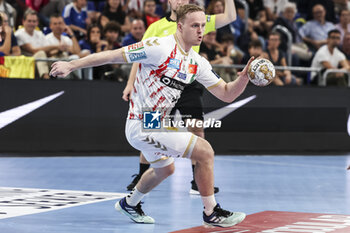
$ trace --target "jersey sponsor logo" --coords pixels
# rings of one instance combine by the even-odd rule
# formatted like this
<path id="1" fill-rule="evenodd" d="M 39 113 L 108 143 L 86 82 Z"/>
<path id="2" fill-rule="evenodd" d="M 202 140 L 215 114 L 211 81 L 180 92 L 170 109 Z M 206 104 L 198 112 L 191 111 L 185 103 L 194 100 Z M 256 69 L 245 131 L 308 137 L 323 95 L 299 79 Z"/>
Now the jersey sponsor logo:
<path id="1" fill-rule="evenodd" d="M 220 76 L 213 70 L 211 70 L 214 75 L 219 79 L 220 79 Z"/>
<path id="2" fill-rule="evenodd" d="M 131 62 L 134 61 L 143 60 L 141 59 L 146 59 L 147 57 L 146 53 L 144 52 L 146 51 L 144 51 L 137 53 L 133 53 L 129 54 L 129 58 Z"/>
<path id="3" fill-rule="evenodd" d="M 143 128 L 146 129 L 160 129 L 161 127 L 161 118 L 160 120 L 161 113 L 158 111 L 145 111 L 143 114 Z"/>
<path id="4" fill-rule="evenodd" d="M 169 64 L 168 66 L 169 68 L 180 69 L 180 61 L 181 60 L 172 58 L 169 60 Z"/>
<path id="5" fill-rule="evenodd" d="M 185 73 L 183 73 L 179 72 L 177 76 L 181 79 L 184 80 L 186 80 L 187 76 Z"/>
<path id="6" fill-rule="evenodd" d="M 189 64 L 188 68 L 188 72 L 192 74 L 196 74 L 197 72 L 197 65 L 193 64 Z"/>
<path id="7" fill-rule="evenodd" d="M 142 41 L 134 44 L 129 45 L 128 47 L 128 51 L 130 52 L 139 50 L 144 48 L 143 42 Z"/>
<path id="8" fill-rule="evenodd" d="M 164 76 L 162 76 L 160 80 L 162 83 L 171 88 L 177 89 L 183 91 L 186 85 L 186 84 L 174 79 Z"/>

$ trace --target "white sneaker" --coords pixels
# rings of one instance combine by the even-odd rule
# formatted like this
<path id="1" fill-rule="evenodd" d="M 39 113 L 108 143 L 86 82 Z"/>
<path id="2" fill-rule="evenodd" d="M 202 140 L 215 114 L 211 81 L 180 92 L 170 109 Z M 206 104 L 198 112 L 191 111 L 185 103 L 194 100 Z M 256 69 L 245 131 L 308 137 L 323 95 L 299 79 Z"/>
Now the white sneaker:
<path id="1" fill-rule="evenodd" d="M 155 221 L 152 217 L 145 215 L 145 214 L 141 208 L 141 202 L 137 203 L 139 204 L 135 206 L 134 207 L 127 204 L 126 199 L 126 196 L 115 204 L 116 211 L 117 210 L 127 216 L 135 222 L 138 223 L 150 224 L 154 224 L 156 222 Z"/>
<path id="2" fill-rule="evenodd" d="M 207 225 L 222 227 L 230 227 L 235 225 L 241 222 L 245 219 L 246 215 L 245 213 L 237 212 L 232 212 L 222 209 L 218 203 L 214 208 L 214 212 L 209 216 L 207 216 L 203 211 L 203 216 L 204 224 Z"/>

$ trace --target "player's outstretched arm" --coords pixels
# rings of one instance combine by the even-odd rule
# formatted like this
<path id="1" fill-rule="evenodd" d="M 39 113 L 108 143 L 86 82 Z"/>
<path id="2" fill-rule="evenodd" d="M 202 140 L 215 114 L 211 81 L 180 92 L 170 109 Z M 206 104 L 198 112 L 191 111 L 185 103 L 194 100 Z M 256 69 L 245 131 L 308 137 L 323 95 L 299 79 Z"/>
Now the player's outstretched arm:
<path id="1" fill-rule="evenodd" d="M 65 77 L 71 72 L 82 68 L 98 66 L 110 63 L 127 63 L 123 56 L 123 48 L 120 48 L 120 49 L 104 51 L 102 52 L 91 54 L 83 58 L 66 62 L 61 61 L 53 63 L 51 67 L 50 75 L 55 77 L 58 76 Z"/>
<path id="2" fill-rule="evenodd" d="M 249 79 L 247 71 L 250 64 L 255 58 L 251 57 L 244 69 L 240 72 L 238 74 L 238 78 L 235 80 L 231 82 L 227 83 L 223 81 L 219 83 L 220 84 L 210 90 L 211 93 L 222 101 L 230 103 L 234 101 L 237 97 L 241 95 L 249 81 Z"/>
<path id="3" fill-rule="evenodd" d="M 223 14 L 220 14 L 216 15 L 215 26 L 216 29 L 220 28 L 236 20 L 237 15 L 235 6 L 234 1 L 235 0 L 225 0 L 225 9 Z"/>
<path id="4" fill-rule="evenodd" d="M 134 83 L 136 78 L 137 69 L 139 65 L 139 63 L 133 63 L 132 66 L 129 76 L 127 84 L 123 91 L 123 94 L 122 99 L 126 101 L 128 101 L 130 97 L 132 91 L 134 87 Z"/>

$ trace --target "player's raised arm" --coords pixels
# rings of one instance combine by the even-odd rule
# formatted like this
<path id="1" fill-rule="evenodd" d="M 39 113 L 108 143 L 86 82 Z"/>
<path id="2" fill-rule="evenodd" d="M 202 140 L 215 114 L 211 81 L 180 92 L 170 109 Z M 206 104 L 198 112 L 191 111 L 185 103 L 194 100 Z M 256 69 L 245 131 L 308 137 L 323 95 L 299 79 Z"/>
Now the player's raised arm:
<path id="1" fill-rule="evenodd" d="M 58 76 L 65 77 L 71 72 L 82 68 L 98 66 L 111 63 L 127 63 L 127 60 L 125 59 L 124 52 L 124 48 L 120 48 L 120 49 L 104 51 L 102 52 L 91 54 L 83 58 L 77 60 L 73 60 L 68 62 L 60 61 L 53 63 L 51 67 L 50 75 L 55 77 Z"/>
<path id="2" fill-rule="evenodd" d="M 219 82 L 218 85 L 209 90 L 212 94 L 221 100 L 225 102 L 233 102 L 237 97 L 241 95 L 249 81 L 248 73 L 247 73 L 249 65 L 254 60 L 253 56 L 248 62 L 244 69 L 240 72 L 238 74 L 238 78 L 235 80 L 231 82 L 227 83 L 223 81 Z"/>
<path id="3" fill-rule="evenodd" d="M 234 2 L 234 0 L 225 0 L 225 9 L 223 14 L 220 14 L 216 15 L 215 28 L 217 29 L 222 27 L 236 20 L 237 14 L 236 15 L 236 10 Z"/>

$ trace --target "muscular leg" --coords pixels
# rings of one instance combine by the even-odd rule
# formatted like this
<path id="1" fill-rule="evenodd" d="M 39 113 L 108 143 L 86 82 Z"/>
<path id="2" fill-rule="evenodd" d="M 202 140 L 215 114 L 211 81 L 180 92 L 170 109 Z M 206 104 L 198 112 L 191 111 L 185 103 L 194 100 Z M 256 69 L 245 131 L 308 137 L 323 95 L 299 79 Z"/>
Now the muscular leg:
<path id="1" fill-rule="evenodd" d="M 140 180 L 137 184 L 136 187 L 139 191 L 143 193 L 147 193 L 149 192 L 160 183 L 169 176 L 172 175 L 175 169 L 174 163 L 162 168 L 151 168 L 146 171 L 142 176 Z"/>
<path id="2" fill-rule="evenodd" d="M 195 172 L 195 177 L 201 196 L 209 196 L 214 194 L 214 171 L 213 173 L 214 165 L 214 152 L 210 144 L 205 140 L 201 138 L 198 138 L 192 153 L 191 159 L 196 161 Z"/>

